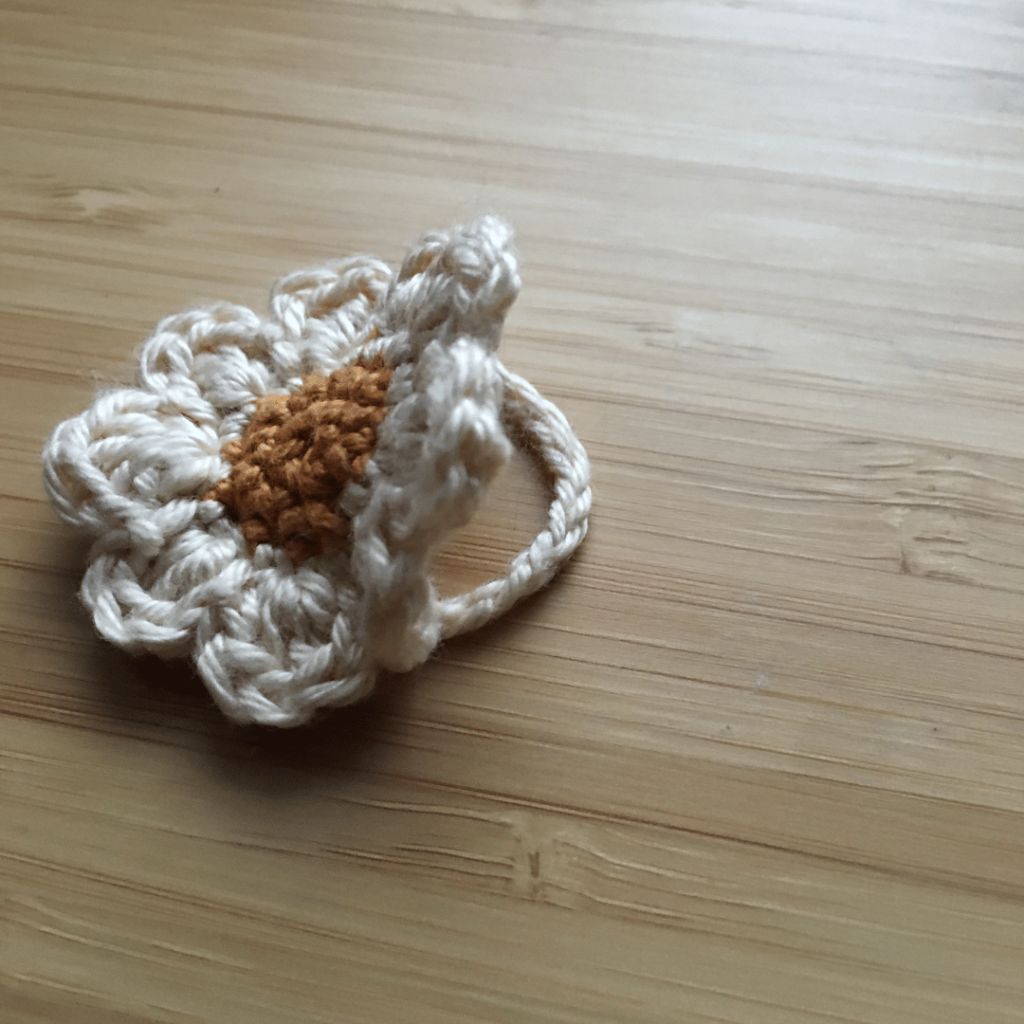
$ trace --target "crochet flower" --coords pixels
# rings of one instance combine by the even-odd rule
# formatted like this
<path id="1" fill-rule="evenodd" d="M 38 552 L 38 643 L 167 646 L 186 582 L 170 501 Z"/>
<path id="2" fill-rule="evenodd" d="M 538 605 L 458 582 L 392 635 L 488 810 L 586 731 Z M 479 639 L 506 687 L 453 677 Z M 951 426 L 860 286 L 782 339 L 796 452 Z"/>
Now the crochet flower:
<path id="1" fill-rule="evenodd" d="M 288 726 L 305 722 L 317 708 L 348 703 L 369 693 L 380 668 L 405 671 L 423 662 L 441 639 L 482 624 L 546 582 L 583 539 L 590 499 L 587 457 L 560 412 L 494 356 L 505 314 L 518 292 L 519 279 L 508 226 L 487 216 L 467 226 L 425 236 L 410 252 L 397 275 L 373 258 L 357 257 L 281 279 L 272 293 L 272 314 L 262 318 L 246 308 L 225 304 L 166 318 L 141 349 L 137 386 L 102 393 L 87 411 L 57 426 L 44 448 L 44 480 L 55 509 L 67 522 L 95 536 L 80 594 L 102 636 L 129 652 L 194 657 L 197 669 L 221 708 L 236 721 Z M 511 564 L 507 576 L 455 598 L 440 599 L 429 577 L 431 558 L 448 533 L 469 521 L 484 491 L 510 454 L 509 428 L 539 455 L 553 484 L 548 526 Z"/>

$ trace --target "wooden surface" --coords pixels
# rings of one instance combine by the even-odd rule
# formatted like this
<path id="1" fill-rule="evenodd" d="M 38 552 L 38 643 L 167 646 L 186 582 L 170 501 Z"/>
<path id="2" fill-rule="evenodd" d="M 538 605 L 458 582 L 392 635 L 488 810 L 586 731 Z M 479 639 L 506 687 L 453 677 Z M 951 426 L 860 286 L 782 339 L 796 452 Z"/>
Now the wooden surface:
<path id="1" fill-rule="evenodd" d="M 1017 3 L 823 0 L 632 2 L 425 0 L 375 4 L 288 0 L 0 0 L 0 1019 L 6 1024 L 261 1024 L 265 1022 L 665 1024 L 982 1024 L 1024 1021 L 1024 21 Z M 88 404 L 97 384 L 130 376 L 132 352 L 161 315 L 217 298 L 260 309 L 276 276 L 333 256 L 368 250 L 394 262 L 417 234 L 492 209 L 517 226 L 525 288 L 508 321 L 502 357 L 565 408 L 593 457 L 596 505 L 586 548 L 554 586 L 495 626 L 444 647 L 423 671 L 387 679 L 371 701 L 297 733 L 230 728 L 186 665 L 129 659 L 97 639 L 75 596 L 86 548 L 48 510 L 37 455 L 50 428 Z M 449 590 L 496 571 L 539 522 L 541 491 L 522 465 L 508 474 L 479 522 L 446 554 L 441 572 Z"/>

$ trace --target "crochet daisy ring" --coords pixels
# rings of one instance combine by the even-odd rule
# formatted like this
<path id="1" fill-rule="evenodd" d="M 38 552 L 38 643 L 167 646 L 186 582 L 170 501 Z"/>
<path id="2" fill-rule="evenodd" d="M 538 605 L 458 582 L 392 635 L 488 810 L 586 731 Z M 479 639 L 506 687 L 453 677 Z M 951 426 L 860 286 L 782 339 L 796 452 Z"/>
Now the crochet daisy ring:
<path id="1" fill-rule="evenodd" d="M 587 456 L 560 410 L 495 358 L 501 325 L 520 287 L 510 228 L 495 216 L 426 236 L 411 249 L 397 275 L 378 260 L 361 256 L 289 275 L 275 285 L 269 317 L 226 303 L 163 319 L 141 350 L 137 386 L 101 393 L 89 409 L 57 426 L 43 450 L 44 483 L 61 518 L 95 537 L 80 593 L 101 635 L 129 652 L 194 658 L 199 673 L 223 712 L 237 722 L 294 727 L 321 708 L 347 704 L 370 693 L 379 670 L 407 671 L 424 662 L 441 640 L 485 624 L 549 581 L 585 536 L 591 497 Z M 456 597 L 441 599 L 430 578 L 431 560 L 448 533 L 468 522 L 487 487 L 512 452 L 512 438 L 539 458 L 552 491 L 546 526 L 527 548 L 513 558 L 505 576 Z"/>

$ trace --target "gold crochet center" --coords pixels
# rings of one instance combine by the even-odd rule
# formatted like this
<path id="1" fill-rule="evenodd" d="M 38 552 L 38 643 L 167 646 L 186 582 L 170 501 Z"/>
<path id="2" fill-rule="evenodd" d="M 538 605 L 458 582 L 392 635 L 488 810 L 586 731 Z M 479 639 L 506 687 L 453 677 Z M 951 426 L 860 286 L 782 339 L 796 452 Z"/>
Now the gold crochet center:
<path id="1" fill-rule="evenodd" d="M 385 399 L 392 372 L 379 357 L 368 365 L 356 364 L 333 371 L 329 377 L 309 376 L 293 394 L 269 396 L 261 399 L 243 437 L 224 446 L 223 453 L 232 466 L 230 473 L 203 497 L 224 503 L 230 515 L 240 526 L 251 554 L 261 542 L 281 547 L 296 563 L 339 546 L 348 538 L 349 521 L 335 509 L 344 484 L 361 477 L 377 443 L 377 429 L 387 413 Z"/>

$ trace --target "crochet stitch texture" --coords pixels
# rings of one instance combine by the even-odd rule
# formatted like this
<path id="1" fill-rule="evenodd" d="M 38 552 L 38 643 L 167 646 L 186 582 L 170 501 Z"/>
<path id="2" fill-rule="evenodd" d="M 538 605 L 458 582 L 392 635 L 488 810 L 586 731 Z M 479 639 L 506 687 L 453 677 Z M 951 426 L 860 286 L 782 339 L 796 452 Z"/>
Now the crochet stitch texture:
<path id="1" fill-rule="evenodd" d="M 203 497 L 222 502 L 240 525 L 251 554 L 261 542 L 278 544 L 297 562 L 342 542 L 348 532 L 348 520 L 333 507 L 346 481 L 361 477 L 376 445 L 377 430 L 387 411 L 385 394 L 393 372 L 378 359 L 372 368 L 356 363 L 333 372 L 327 380 L 318 375 L 307 379 L 293 395 L 272 395 L 261 399 L 241 439 L 224 445 L 223 454 L 232 465 L 231 472 Z"/>
<path id="2" fill-rule="evenodd" d="M 380 668 L 404 672 L 423 662 L 442 639 L 480 626 L 547 582 L 585 537 L 591 497 L 586 455 L 561 412 L 494 356 L 505 314 L 520 288 L 510 229 L 498 217 L 484 217 L 466 226 L 427 235 L 412 248 L 398 273 L 364 255 L 285 277 L 274 287 L 269 317 L 225 303 L 163 319 L 141 350 L 137 386 L 101 393 L 87 411 L 57 426 L 43 450 L 44 482 L 58 515 L 95 537 L 80 593 L 101 635 L 129 652 L 194 657 L 198 671 L 224 713 L 239 722 L 293 727 L 321 708 L 349 703 L 370 693 Z M 432 556 L 449 532 L 469 521 L 482 495 L 511 452 L 510 433 L 538 456 L 552 487 L 547 526 L 499 578 L 457 597 L 440 599 L 429 575 Z"/>

